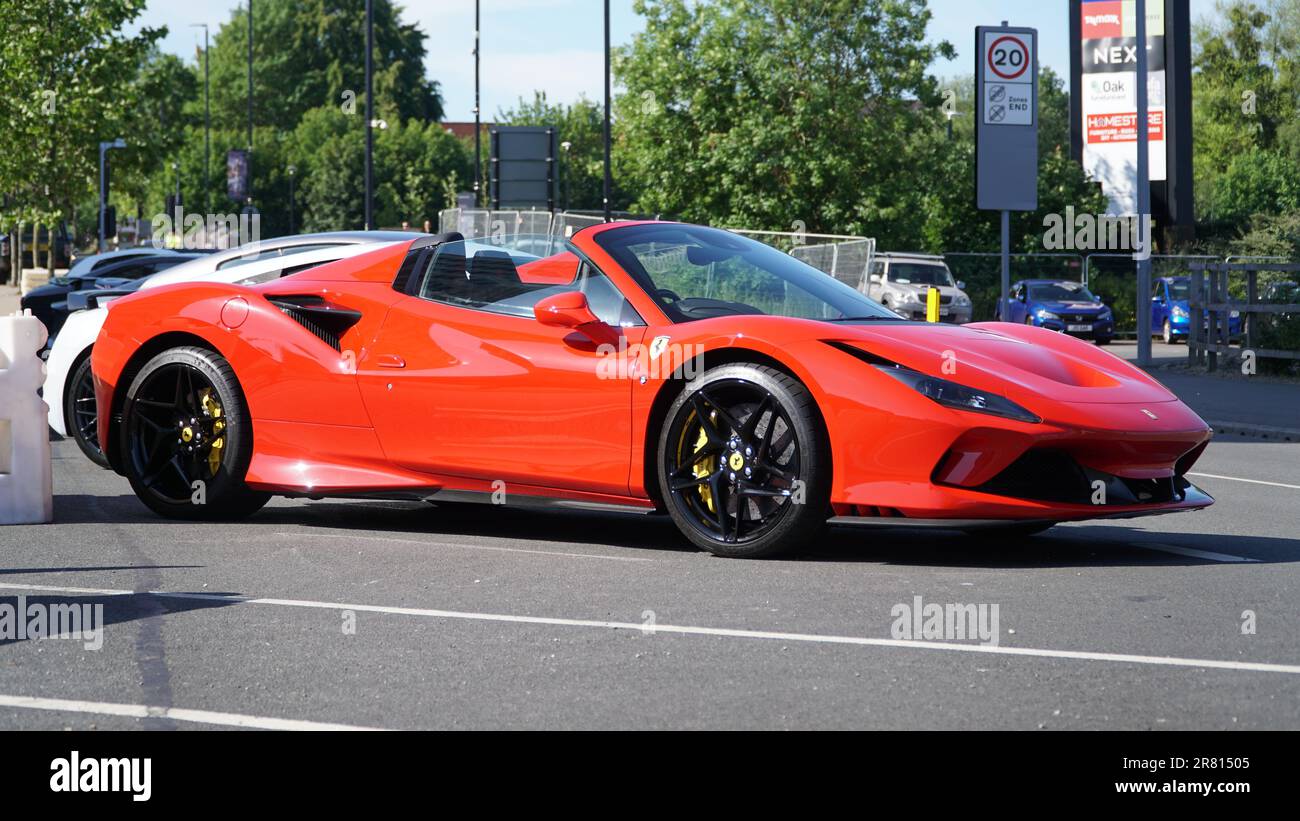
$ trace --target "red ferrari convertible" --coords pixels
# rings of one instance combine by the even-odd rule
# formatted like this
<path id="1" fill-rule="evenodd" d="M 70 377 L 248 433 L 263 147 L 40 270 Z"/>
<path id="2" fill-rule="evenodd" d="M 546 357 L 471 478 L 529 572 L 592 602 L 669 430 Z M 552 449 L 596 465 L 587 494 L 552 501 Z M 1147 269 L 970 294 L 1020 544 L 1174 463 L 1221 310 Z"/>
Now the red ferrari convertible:
<path id="1" fill-rule="evenodd" d="M 144 503 L 164 517 L 223 518 L 252 515 L 272 496 L 401 498 L 666 511 L 691 542 L 718 555 L 752 557 L 787 551 L 814 537 L 825 523 L 999 530 L 1022 536 L 1064 521 L 1167 513 L 1205 507 L 1214 501 L 1184 478 L 1212 436 L 1207 424 L 1150 376 L 1086 342 L 1031 326 L 991 323 L 957 326 L 905 321 L 857 291 L 779 251 L 729 232 L 673 222 L 628 222 L 593 226 L 566 240 L 544 237 L 468 240 L 453 234 L 416 239 L 254 286 L 191 282 L 156 289 L 114 301 L 93 353 L 101 446 Z"/>

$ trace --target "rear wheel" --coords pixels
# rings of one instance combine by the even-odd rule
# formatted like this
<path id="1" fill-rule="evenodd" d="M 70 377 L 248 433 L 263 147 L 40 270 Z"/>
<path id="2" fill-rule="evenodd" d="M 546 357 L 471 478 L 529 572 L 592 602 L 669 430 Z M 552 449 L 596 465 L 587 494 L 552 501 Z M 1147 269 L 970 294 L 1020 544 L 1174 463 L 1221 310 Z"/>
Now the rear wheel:
<path id="1" fill-rule="evenodd" d="M 698 547 L 723 557 L 756 558 L 791 551 L 824 530 L 829 505 L 830 479 L 829 445 L 812 397 L 804 386 L 779 370 L 753 364 L 735 364 L 713 368 L 687 386 L 670 408 L 660 436 L 658 455 L 660 490 L 669 513 L 680 531 Z"/>
<path id="2" fill-rule="evenodd" d="M 229 363 L 217 353 L 197 347 L 184 347 L 167 350 L 150 360 L 132 381 L 123 406 L 122 453 L 128 479 L 139 498 L 155 512 L 173 519 L 232 519 L 250 515 L 267 503 L 270 495 L 249 490 L 243 481 L 252 454 L 252 428 L 244 397 Z"/>
<path id="3" fill-rule="evenodd" d="M 65 427 L 69 435 L 88 458 L 102 467 L 109 467 L 108 462 L 99 445 L 98 436 L 96 397 L 90 357 L 88 353 L 72 371 L 65 388 L 64 405 Z"/>

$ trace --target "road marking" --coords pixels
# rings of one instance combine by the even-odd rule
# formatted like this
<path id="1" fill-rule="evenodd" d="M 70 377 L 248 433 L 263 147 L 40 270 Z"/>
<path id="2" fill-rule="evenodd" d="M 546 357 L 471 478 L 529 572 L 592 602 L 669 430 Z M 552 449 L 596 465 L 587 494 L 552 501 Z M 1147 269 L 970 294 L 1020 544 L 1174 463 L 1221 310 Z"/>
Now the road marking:
<path id="1" fill-rule="evenodd" d="M 1187 475 L 1205 478 L 1210 478 L 1284 488 L 1291 489 L 1300 490 L 1300 485 L 1242 478 L 1213 474 L 1193 472 L 1189 472 Z"/>
<path id="2" fill-rule="evenodd" d="M 1256 563 L 1261 560 L 1256 559 L 1195 549 L 1160 543 L 1133 543 L 1134 547 L 1187 556 L 1213 561 L 1227 563 Z"/>
<path id="3" fill-rule="evenodd" d="M 644 623 L 534 616 L 284 599 L 260 598 L 199 593 L 150 591 L 143 593 L 125 590 L 73 588 L 0 582 L 0 589 L 106 595 L 148 595 L 163 598 L 334 610 L 346 610 L 431 618 L 635 631 L 644 634 L 648 632 L 829 644 L 901 648 L 1090 661 L 1115 662 L 1167 666 L 1300 674 L 1300 665 L 1081 651 L 992 646 L 929 641 L 767 631 L 746 629 L 660 624 L 649 627 Z"/>
<path id="4" fill-rule="evenodd" d="M 6 707 L 141 718 L 162 718 L 185 722 L 253 729 L 292 731 L 363 731 L 380 729 L 349 725 L 246 715 L 222 712 L 121 703 L 84 701 L 8 695 L 0 694 L 0 707 Z"/>
<path id="5" fill-rule="evenodd" d="M 429 547 L 460 548 L 467 549 L 531 554 L 562 557 L 605 560 L 627 562 L 652 562 L 652 559 L 639 557 L 615 556 L 518 548 L 461 543 L 439 542 L 397 537 L 388 537 L 359 534 L 358 535 L 312 532 L 280 532 L 274 535 L 301 538 L 313 538 L 318 537 L 344 539 L 367 539 L 377 541 L 411 544 Z"/>

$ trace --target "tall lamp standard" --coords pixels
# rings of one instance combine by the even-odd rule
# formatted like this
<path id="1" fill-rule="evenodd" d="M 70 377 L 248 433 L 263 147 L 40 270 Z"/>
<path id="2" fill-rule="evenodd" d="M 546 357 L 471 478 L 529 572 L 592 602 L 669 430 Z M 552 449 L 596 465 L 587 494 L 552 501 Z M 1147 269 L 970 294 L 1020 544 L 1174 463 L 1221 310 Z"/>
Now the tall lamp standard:
<path id="1" fill-rule="evenodd" d="M 206 214 L 211 212 L 210 194 L 209 189 L 211 177 L 210 172 L 210 111 L 209 88 L 209 28 L 207 23 L 191 24 L 191 27 L 202 27 L 204 31 L 204 101 L 205 109 L 204 142 L 205 147 L 204 158 L 204 175 L 202 188 L 203 194 L 203 206 Z"/>
<path id="2" fill-rule="evenodd" d="M 253 23 L 253 0 L 248 0 L 247 87 L 247 143 L 248 147 L 247 168 L 248 179 L 247 190 L 247 203 L 251 207 L 253 199 L 253 110 L 254 106 L 253 93 L 254 34 Z"/>
<path id="3" fill-rule="evenodd" d="M 611 158 L 611 133 L 610 122 L 611 88 L 610 31 L 610 9 L 609 0 L 604 1 L 604 116 L 604 162 L 603 207 L 605 223 L 612 221 L 611 202 L 612 179 Z"/>
<path id="4" fill-rule="evenodd" d="M 127 143 L 120 137 L 112 141 L 101 141 L 98 146 L 99 150 L 99 203 L 98 226 L 98 249 L 101 253 L 107 250 L 106 236 L 108 181 L 107 174 L 106 155 L 109 150 L 125 148 Z"/>
<path id="5" fill-rule="evenodd" d="M 289 235 L 296 235 L 295 222 L 295 181 L 296 167 L 291 164 L 287 167 L 287 171 L 289 186 Z"/>
<path id="6" fill-rule="evenodd" d="M 475 99 L 474 106 L 475 126 L 474 130 L 475 142 L 475 166 L 473 187 L 475 206 L 481 205 L 480 196 L 480 181 L 482 172 L 481 151 L 480 74 L 480 0 L 475 0 L 475 19 L 474 46 L 473 50 L 475 65 Z"/>
<path id="7" fill-rule="evenodd" d="M 373 76 L 373 0 L 366 0 L 365 8 L 366 42 L 365 67 L 366 103 L 366 128 L 364 178 L 364 230 L 371 230 L 373 226 L 373 139 L 374 118 L 372 80 Z"/>
<path id="8" fill-rule="evenodd" d="M 563 197 L 562 206 L 562 210 L 567 211 L 569 207 L 569 152 L 572 146 L 570 140 L 561 142 L 563 167 L 562 172 Z"/>

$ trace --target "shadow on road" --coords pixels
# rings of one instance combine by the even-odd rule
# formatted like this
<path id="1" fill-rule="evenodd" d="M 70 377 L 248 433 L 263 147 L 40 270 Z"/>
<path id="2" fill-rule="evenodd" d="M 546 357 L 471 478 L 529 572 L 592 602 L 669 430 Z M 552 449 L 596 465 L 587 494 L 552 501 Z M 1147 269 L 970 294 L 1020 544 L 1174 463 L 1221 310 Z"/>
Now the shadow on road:
<path id="1" fill-rule="evenodd" d="M 803 554 L 788 561 L 888 563 L 902 565 L 1004 568 L 1193 565 L 1219 564 L 1214 559 L 1164 552 L 1151 546 L 1158 545 L 1229 555 L 1264 563 L 1300 562 L 1300 539 L 1203 533 L 1161 533 L 1107 521 L 1079 526 L 1059 526 L 1036 536 L 1016 539 L 969 535 L 957 531 L 832 527 Z M 438 537 L 467 536 L 502 540 L 504 546 L 528 547 L 531 541 L 648 550 L 670 553 L 695 553 L 695 549 L 681 536 L 667 516 L 524 508 L 473 504 L 366 501 L 275 502 L 245 522 L 222 525 L 222 541 L 233 538 L 230 528 L 283 526 L 332 529 L 385 536 L 436 541 Z M 157 518 L 130 494 L 115 496 L 56 496 L 56 523 L 154 523 L 183 530 L 202 539 L 208 524 L 171 522 Z"/>
<path id="2" fill-rule="evenodd" d="M 102 620 L 91 625 L 80 621 L 82 631 L 92 627 L 97 630 L 135 621 L 184 612 L 230 606 L 241 603 L 236 594 L 211 593 L 203 591 L 204 599 L 189 599 L 161 597 L 146 592 L 116 595 L 55 595 L 35 593 L 29 594 L 16 593 L 0 595 L 0 605 L 7 605 L 6 610 L 15 611 L 16 618 L 27 622 L 24 632 L 30 629 L 33 605 L 43 614 L 43 623 L 48 624 L 52 614 L 60 607 L 66 613 L 69 607 L 102 606 Z M 0 647 L 30 640 L 9 637 L 0 639 Z M 27 609 L 27 614 L 16 613 L 20 594 Z M 224 595 L 232 596 L 228 602 L 207 597 L 218 597 Z"/>

